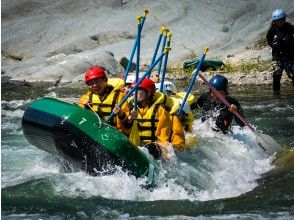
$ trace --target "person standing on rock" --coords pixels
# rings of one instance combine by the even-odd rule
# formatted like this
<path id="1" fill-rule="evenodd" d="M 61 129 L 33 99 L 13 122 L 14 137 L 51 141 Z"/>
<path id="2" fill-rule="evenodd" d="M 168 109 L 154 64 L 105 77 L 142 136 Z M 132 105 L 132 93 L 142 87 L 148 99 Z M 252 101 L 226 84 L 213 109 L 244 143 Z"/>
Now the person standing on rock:
<path id="1" fill-rule="evenodd" d="M 292 79 L 293 87 L 294 85 L 294 26 L 286 21 L 286 14 L 284 10 L 280 9 L 276 9 L 272 14 L 272 23 L 270 28 L 267 33 L 266 38 L 269 45 L 272 49 L 273 65 L 273 90 L 274 94 L 280 94 L 280 83 L 283 71 L 285 70 L 288 76 L 288 77 Z"/>
<path id="2" fill-rule="evenodd" d="M 211 78 L 210 83 L 213 87 L 223 95 L 227 101 L 231 104 L 229 108 L 223 103 L 221 101 L 211 90 L 201 95 L 197 100 L 194 106 L 202 110 L 202 116 L 201 118 L 203 122 L 211 118 L 216 124 L 211 128 L 215 131 L 221 131 L 225 134 L 229 132 L 230 126 L 233 119 L 234 118 L 237 124 L 242 127 L 244 126 L 243 122 L 236 116 L 235 116 L 234 112 L 238 112 L 239 114 L 243 116 L 243 112 L 240 103 L 235 99 L 229 96 L 228 95 L 228 82 L 227 78 L 221 75 L 216 75 Z"/>

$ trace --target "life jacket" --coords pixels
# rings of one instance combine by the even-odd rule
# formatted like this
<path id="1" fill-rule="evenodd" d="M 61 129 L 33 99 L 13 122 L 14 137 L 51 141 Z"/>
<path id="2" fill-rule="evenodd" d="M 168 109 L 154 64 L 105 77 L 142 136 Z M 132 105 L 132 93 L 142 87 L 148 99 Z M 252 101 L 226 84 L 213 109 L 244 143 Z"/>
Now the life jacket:
<path id="1" fill-rule="evenodd" d="M 187 100 L 187 102 L 191 105 L 195 102 L 196 98 L 194 95 L 190 94 L 189 93 Z M 186 97 L 186 92 L 178 92 L 177 94 L 176 92 L 176 97 L 180 99 L 184 99 L 185 95 Z"/>
<path id="2" fill-rule="evenodd" d="M 159 92 L 155 92 L 154 96 L 153 97 L 153 103 L 147 110 L 144 115 L 138 114 L 137 121 L 138 130 L 140 138 L 140 142 L 144 144 L 152 142 L 155 142 L 157 139 L 155 135 L 157 127 L 158 119 L 156 116 L 157 111 L 160 106 L 164 103 L 165 99 L 165 95 Z"/>
<path id="3" fill-rule="evenodd" d="M 180 107 L 181 106 L 178 98 L 173 97 L 169 97 L 167 98 L 173 100 L 169 102 L 173 104 L 170 110 L 169 111 L 170 115 L 172 115 L 177 113 Z"/>
<path id="4" fill-rule="evenodd" d="M 106 120 L 111 113 L 113 109 L 117 103 L 117 101 L 120 91 L 120 89 L 124 87 L 124 81 L 118 78 L 108 78 L 107 86 L 106 89 L 111 90 L 109 94 L 103 99 L 101 100 L 99 96 L 95 94 L 94 95 L 91 91 L 87 93 L 89 102 L 91 104 L 91 108 L 104 120 Z M 115 123 L 112 120 L 111 124 Z"/>
<path id="5" fill-rule="evenodd" d="M 194 116 L 192 112 L 190 111 L 188 114 L 188 116 L 186 116 L 181 119 L 181 123 L 185 131 L 190 132 L 191 132 L 191 130 L 192 124 L 194 120 Z M 173 106 L 169 112 L 172 119 L 172 115 L 177 114 L 178 110 L 179 110 L 180 106 L 179 98 L 171 97 L 168 98 L 171 99 L 172 99 Z M 193 96 L 192 99 L 194 96 L 192 95 L 190 96 Z M 191 100 L 191 98 L 189 99 Z"/>

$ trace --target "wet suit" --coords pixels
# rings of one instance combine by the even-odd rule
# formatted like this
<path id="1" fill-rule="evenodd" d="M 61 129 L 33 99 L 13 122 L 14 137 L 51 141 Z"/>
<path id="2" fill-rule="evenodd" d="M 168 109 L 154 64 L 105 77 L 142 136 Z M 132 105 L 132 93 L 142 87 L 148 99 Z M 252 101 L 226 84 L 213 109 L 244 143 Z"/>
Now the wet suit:
<path id="1" fill-rule="evenodd" d="M 266 38 L 269 45 L 272 49 L 272 61 L 276 61 L 273 66 L 273 91 L 280 91 L 280 83 L 283 71 L 285 70 L 288 76 L 288 77 L 292 79 L 293 87 L 294 85 L 294 26 L 286 21 L 283 26 L 279 27 L 273 22 L 269 30 L 268 30 Z"/>
<path id="2" fill-rule="evenodd" d="M 238 119 L 228 108 L 224 103 L 220 102 L 219 103 L 215 102 L 210 93 L 211 92 L 207 92 L 202 95 L 197 99 L 196 104 L 196 108 L 202 109 L 202 118 L 201 116 L 202 122 L 203 122 L 209 118 L 213 118 L 216 123 L 215 122 L 216 127 L 212 129 L 216 131 L 221 131 L 225 134 L 229 132 L 230 125 L 233 119 L 234 118 L 237 124 L 242 127 L 244 126 L 243 122 Z M 240 103 L 235 99 L 231 97 L 227 96 L 225 98 L 230 104 L 234 104 L 238 109 L 238 111 L 243 117 L 243 112 L 241 108 Z"/>

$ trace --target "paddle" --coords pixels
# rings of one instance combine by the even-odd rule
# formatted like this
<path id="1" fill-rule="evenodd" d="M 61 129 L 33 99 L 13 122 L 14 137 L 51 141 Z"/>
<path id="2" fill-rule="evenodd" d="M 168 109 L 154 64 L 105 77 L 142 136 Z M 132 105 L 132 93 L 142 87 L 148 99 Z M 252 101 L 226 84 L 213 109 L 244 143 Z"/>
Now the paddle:
<path id="1" fill-rule="evenodd" d="M 131 54 L 129 60 L 128 64 L 125 71 L 124 80 L 126 82 L 127 77 L 132 63 L 133 57 L 137 47 L 138 41 L 138 36 L 139 38 L 138 33 L 137 35 L 134 42 Z M 144 16 L 139 16 L 143 19 L 141 19 L 141 23 L 140 32 L 142 31 L 145 21 L 146 17 L 149 12 L 147 9 L 144 9 Z M 137 19 L 139 17 L 138 15 Z"/>
<path id="2" fill-rule="evenodd" d="M 165 27 L 163 40 L 161 52 L 163 53 L 164 49 L 166 45 L 167 38 L 167 34 L 169 31 L 170 30 L 166 28 Z M 162 60 L 161 60 L 158 65 L 158 75 L 160 75 L 162 64 Z"/>
<path id="3" fill-rule="evenodd" d="M 168 52 L 165 57 L 164 60 L 163 70 L 161 78 L 160 89 L 159 91 L 161 92 L 163 91 L 163 87 L 165 78 L 166 70 L 167 65 L 168 57 L 169 52 Z M 169 31 L 167 34 L 167 47 L 170 47 L 171 37 L 172 35 Z"/>
<path id="4" fill-rule="evenodd" d="M 136 62 L 136 75 L 135 82 L 137 82 L 139 77 L 140 55 L 140 48 L 141 36 L 141 32 L 142 28 L 141 27 L 141 23 L 142 17 L 140 16 L 137 17 L 138 27 L 138 31 L 137 35 L 138 37 L 137 46 L 136 59 L 137 57 Z M 137 99 L 138 91 L 136 88 L 135 92 L 134 101 L 134 110 L 137 111 Z"/>
<path id="5" fill-rule="evenodd" d="M 255 137 L 258 146 L 269 155 L 270 155 L 277 151 L 281 148 L 279 144 L 274 141 L 270 136 L 263 134 L 259 133 L 247 122 L 243 116 L 242 116 L 237 112 L 231 112 L 234 114 L 250 129 L 255 136 L 256 138 Z M 216 90 L 211 84 L 203 75 L 199 73 L 198 75 L 203 81 L 213 92 L 229 109 L 231 104 L 230 104 L 219 91 Z M 270 146 L 271 148 L 271 149 L 269 148 Z"/>
<path id="6" fill-rule="evenodd" d="M 190 82 L 187 93 L 186 94 L 179 109 L 177 113 L 177 115 L 181 116 L 184 106 L 191 91 L 194 84 L 195 84 L 196 80 L 196 78 L 200 70 L 201 66 L 204 61 L 207 51 L 208 53 L 208 48 L 205 48 L 203 52 L 202 56 L 199 63 L 198 63 L 197 67 L 193 72 L 193 76 Z"/>
<path id="7" fill-rule="evenodd" d="M 165 27 L 163 26 L 161 26 L 160 31 L 159 37 L 155 48 L 153 56 L 151 62 L 151 64 L 155 61 L 157 54 L 161 41 L 163 34 L 165 31 Z"/>
<path id="8" fill-rule="evenodd" d="M 160 31 L 159 37 L 155 48 L 153 56 L 151 62 L 151 66 L 154 61 L 155 61 L 157 54 L 161 41 L 163 34 L 164 33 L 166 28 L 163 26 L 161 26 Z M 151 73 L 146 77 L 150 78 Z"/>
<path id="9" fill-rule="evenodd" d="M 148 69 L 144 74 L 136 83 L 133 87 L 126 95 L 121 101 L 118 105 L 119 109 L 122 106 L 137 88 L 139 85 L 143 80 L 145 78 L 150 74 L 153 69 L 160 61 L 170 49 L 169 47 L 165 47 L 165 49 L 161 55 L 158 58 Z M 106 122 L 110 122 L 114 116 L 114 115 L 113 111 L 107 119 Z"/>

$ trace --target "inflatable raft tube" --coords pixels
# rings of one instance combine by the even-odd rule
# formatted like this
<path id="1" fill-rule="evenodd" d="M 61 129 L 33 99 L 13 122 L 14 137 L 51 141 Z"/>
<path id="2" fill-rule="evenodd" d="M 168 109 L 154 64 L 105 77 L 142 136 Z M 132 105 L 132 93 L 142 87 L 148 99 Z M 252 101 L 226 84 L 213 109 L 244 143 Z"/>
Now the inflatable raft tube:
<path id="1" fill-rule="evenodd" d="M 79 107 L 78 105 L 52 98 L 45 97 L 34 101 L 25 111 L 22 120 L 22 126 L 24 134 L 27 140 L 33 145 L 56 156 L 65 160 L 76 167 L 92 175 L 98 175 L 107 168 L 117 165 L 127 169 L 131 173 L 138 178 L 146 176 L 148 184 L 154 184 L 158 171 L 158 165 L 151 155 L 144 153 L 136 146 L 123 134 L 113 127 L 105 123 L 101 122 L 97 114 L 87 109 Z"/>

